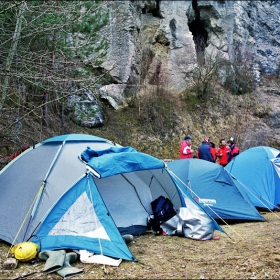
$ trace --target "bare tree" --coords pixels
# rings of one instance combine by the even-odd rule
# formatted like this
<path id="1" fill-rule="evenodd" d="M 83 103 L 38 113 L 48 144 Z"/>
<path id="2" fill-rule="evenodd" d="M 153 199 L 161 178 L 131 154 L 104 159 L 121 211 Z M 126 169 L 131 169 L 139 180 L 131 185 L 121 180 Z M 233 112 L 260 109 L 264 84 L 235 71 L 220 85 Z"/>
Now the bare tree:
<path id="1" fill-rule="evenodd" d="M 224 64 L 224 60 L 220 53 L 213 53 L 207 54 L 207 53 L 200 59 L 200 63 L 194 70 L 192 76 L 192 86 L 191 84 L 192 89 L 196 94 L 199 99 L 205 99 L 210 97 L 214 92 L 219 79 L 219 69 Z"/>
<path id="2" fill-rule="evenodd" d="M 252 92 L 255 87 L 256 83 L 255 84 L 253 69 L 254 71 L 254 62 L 253 55 L 250 49 L 250 46 L 245 47 L 241 44 L 237 44 L 233 46 L 232 45 L 229 52 L 230 56 L 230 61 L 225 65 L 226 73 L 225 87 L 230 90 L 234 94 L 243 94 L 247 93 Z"/>

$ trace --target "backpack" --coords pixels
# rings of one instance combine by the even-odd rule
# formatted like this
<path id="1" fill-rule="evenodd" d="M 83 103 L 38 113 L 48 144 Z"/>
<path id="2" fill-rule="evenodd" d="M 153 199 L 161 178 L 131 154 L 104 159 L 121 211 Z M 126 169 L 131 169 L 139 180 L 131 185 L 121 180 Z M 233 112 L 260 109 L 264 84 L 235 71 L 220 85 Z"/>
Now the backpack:
<path id="1" fill-rule="evenodd" d="M 158 232 L 162 229 L 160 227 L 162 223 L 163 223 L 175 216 L 177 214 L 173 207 L 172 203 L 169 199 L 162 196 L 159 196 L 158 198 L 151 202 L 154 218 L 150 220 L 151 227 L 154 231 Z"/>

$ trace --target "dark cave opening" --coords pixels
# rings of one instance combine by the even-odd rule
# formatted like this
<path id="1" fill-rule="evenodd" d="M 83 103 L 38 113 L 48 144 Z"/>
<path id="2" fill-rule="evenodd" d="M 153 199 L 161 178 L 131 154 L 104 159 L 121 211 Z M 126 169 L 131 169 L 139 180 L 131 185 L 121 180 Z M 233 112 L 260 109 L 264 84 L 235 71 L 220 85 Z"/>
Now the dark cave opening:
<path id="1" fill-rule="evenodd" d="M 143 14 L 150 13 L 155 17 L 163 18 L 162 17 L 160 13 L 160 0 L 156 0 L 155 3 L 156 1 L 156 5 L 153 9 L 149 8 L 146 5 L 143 9 L 142 7 L 142 12 Z"/>
<path id="2" fill-rule="evenodd" d="M 207 46 L 208 34 L 204 27 L 204 25 L 202 21 L 196 19 L 189 24 L 190 31 L 192 32 L 196 48 L 197 53 L 204 53 L 204 51 Z"/>
<path id="3" fill-rule="evenodd" d="M 197 5 L 197 0 L 193 0 L 192 2 L 192 6 L 195 12 L 195 20 L 194 20 L 188 24 L 189 26 L 190 31 L 192 32 L 198 58 L 204 58 L 204 53 L 205 49 L 208 45 L 208 34 L 205 28 L 205 24 L 200 18 L 200 12 Z"/>

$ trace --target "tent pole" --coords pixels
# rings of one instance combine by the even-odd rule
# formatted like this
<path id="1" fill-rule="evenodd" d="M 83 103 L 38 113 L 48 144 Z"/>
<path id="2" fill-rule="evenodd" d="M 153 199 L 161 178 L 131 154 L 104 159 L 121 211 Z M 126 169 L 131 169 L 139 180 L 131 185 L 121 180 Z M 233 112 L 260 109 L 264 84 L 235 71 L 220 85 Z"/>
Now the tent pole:
<path id="1" fill-rule="evenodd" d="M 137 191 L 134 185 L 135 184 L 131 184 L 133 183 L 129 181 L 128 178 L 125 177 L 124 174 L 121 174 L 122 177 L 132 186 L 135 191 L 136 194 L 138 198 L 140 203 L 144 209 L 146 211 L 149 216 L 150 214 L 147 210 L 143 204 Z"/>
<path id="2" fill-rule="evenodd" d="M 32 220 L 35 215 L 37 209 L 43 193 L 43 191 L 45 188 L 46 182 L 47 184 L 47 179 L 58 157 L 62 149 L 65 144 L 66 140 L 64 140 L 61 145 L 56 154 L 48 170 L 40 188 L 40 193 L 37 197 L 36 201 L 31 214 L 31 219 L 29 220 Z"/>

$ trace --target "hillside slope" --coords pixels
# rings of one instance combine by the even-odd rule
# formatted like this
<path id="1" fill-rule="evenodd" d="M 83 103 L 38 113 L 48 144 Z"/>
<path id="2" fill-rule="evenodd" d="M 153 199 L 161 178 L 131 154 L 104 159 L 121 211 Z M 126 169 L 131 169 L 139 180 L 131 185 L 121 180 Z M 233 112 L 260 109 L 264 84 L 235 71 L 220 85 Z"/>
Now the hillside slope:
<path id="1" fill-rule="evenodd" d="M 185 134 L 192 135 L 192 145 L 195 151 L 205 136 L 210 137 L 213 142 L 218 144 L 220 138 L 228 138 L 234 134 L 241 151 L 254 146 L 265 145 L 280 149 L 280 86 L 271 80 L 266 80 L 264 84 L 260 86 L 251 94 L 235 96 L 221 90 L 208 100 L 203 101 L 188 97 L 179 97 L 175 100 L 170 100 L 173 106 L 166 107 L 170 112 L 165 116 L 159 115 L 152 119 L 139 118 L 139 108 L 135 106 L 116 111 L 111 108 L 105 109 L 105 125 L 101 127 L 92 129 L 81 127 L 66 119 L 62 122 L 60 116 L 52 114 L 49 127 L 42 127 L 37 117 L 31 114 L 22 121 L 22 128 L 17 132 L 17 125 L 14 125 L 14 133 L 4 137 L 0 149 L 0 157 L 11 155 L 25 145 L 33 145 L 43 140 L 59 134 L 82 133 L 96 135 L 116 142 L 124 146 L 131 146 L 142 152 L 150 154 L 161 159 L 177 159 L 179 152 L 179 145 Z M 10 119 L 16 119 L 15 110 L 6 108 Z M 1 129 L 5 126 L 0 123 Z M 6 164 L 2 163 L 2 167 Z"/>

